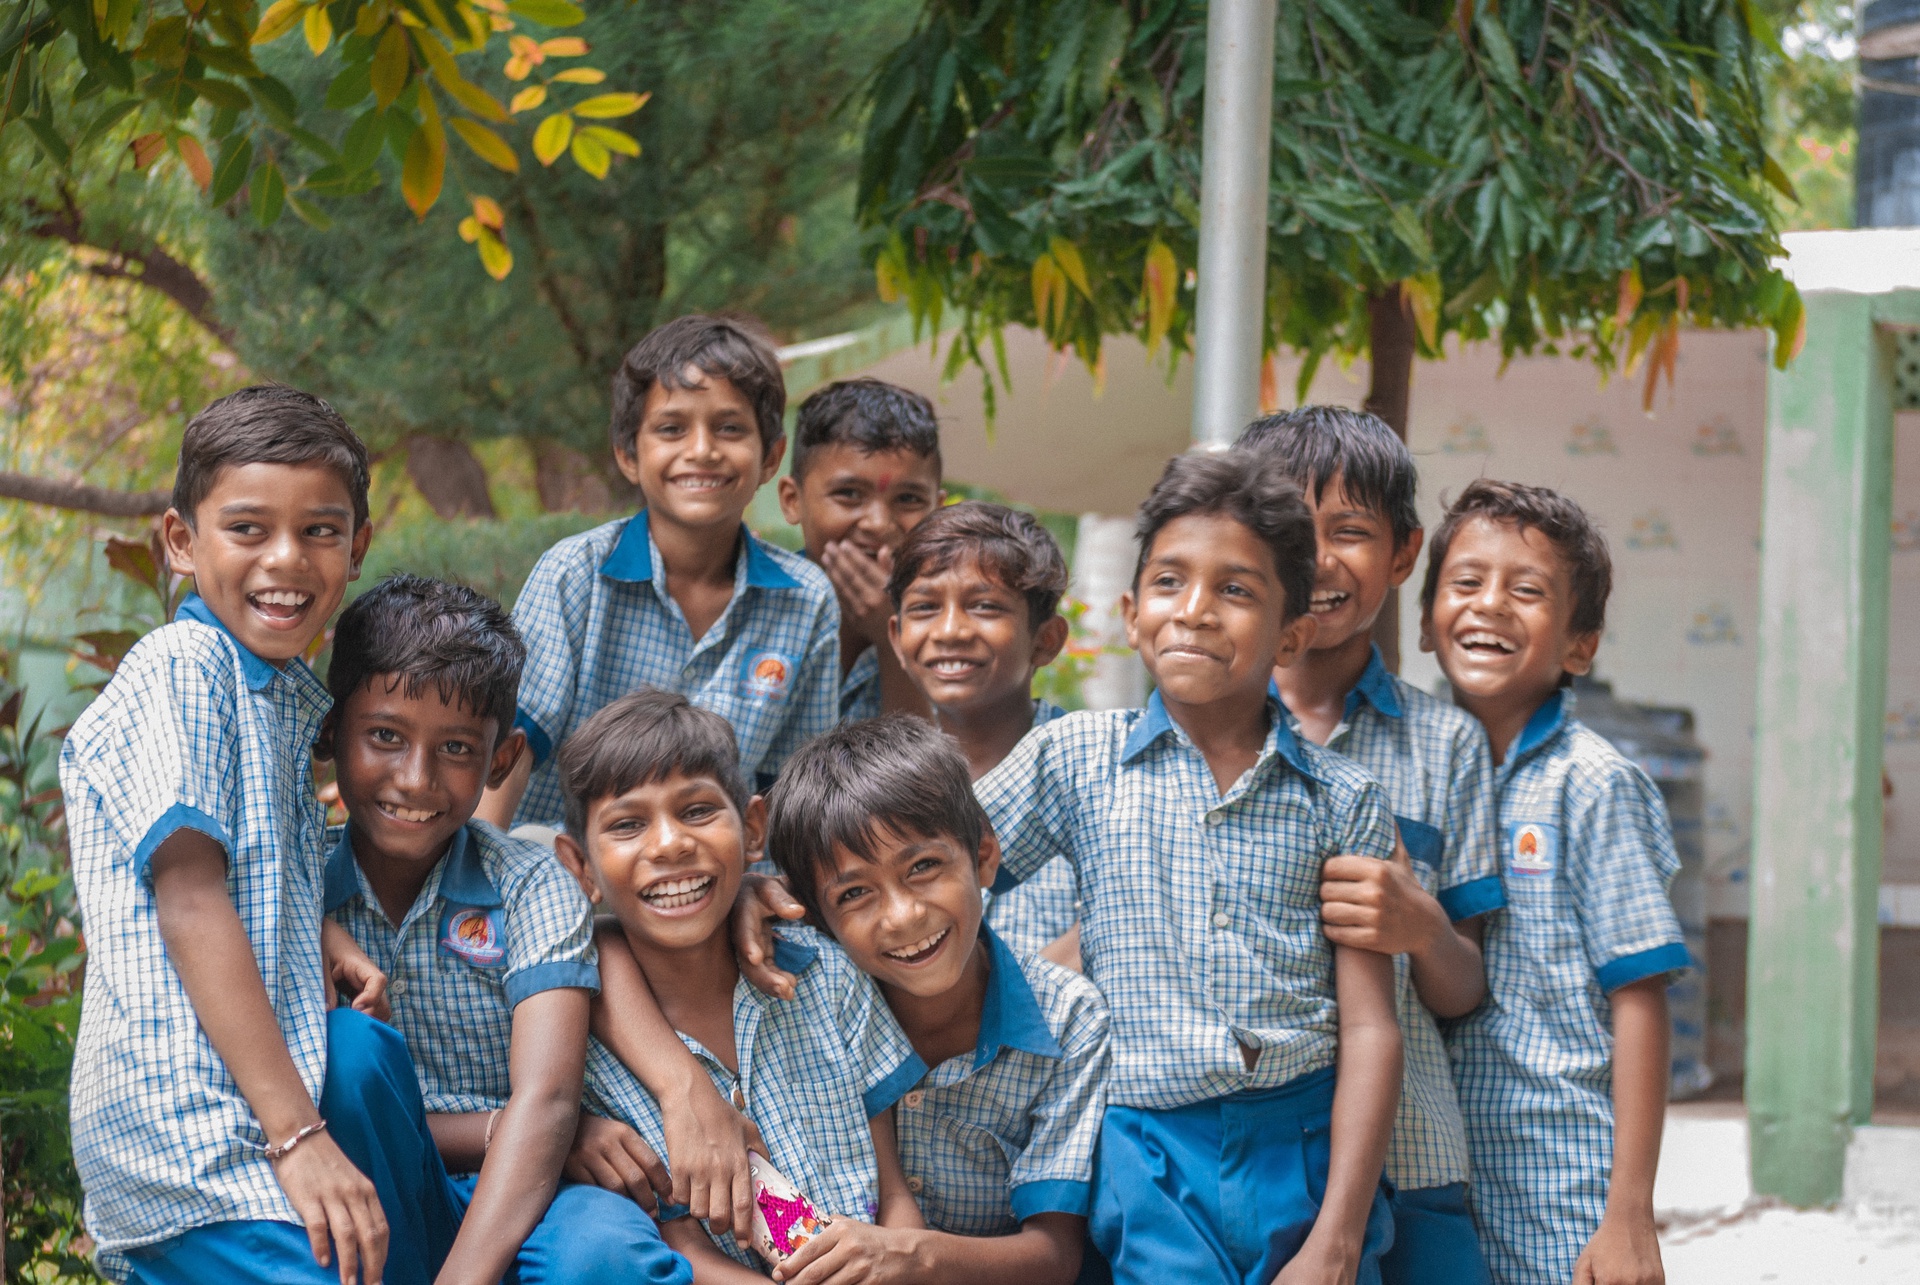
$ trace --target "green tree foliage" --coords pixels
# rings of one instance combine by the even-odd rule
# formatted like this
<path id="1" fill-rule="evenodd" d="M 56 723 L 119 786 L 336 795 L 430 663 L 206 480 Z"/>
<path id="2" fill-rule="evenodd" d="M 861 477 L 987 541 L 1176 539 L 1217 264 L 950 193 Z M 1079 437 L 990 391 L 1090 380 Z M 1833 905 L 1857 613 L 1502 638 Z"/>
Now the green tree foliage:
<path id="1" fill-rule="evenodd" d="M 1446 335 L 1497 340 L 1504 352 L 1565 351 L 1613 368 L 1648 358 L 1649 381 L 1672 365 L 1681 325 L 1772 325 L 1783 357 L 1795 349 L 1801 314 L 1796 292 L 1768 262 L 1779 250 L 1771 192 L 1787 180 L 1766 154 L 1751 0 L 1502 0 L 1301 0 L 1278 7 L 1266 339 L 1306 353 L 1302 386 L 1324 353 L 1364 353 L 1396 319 L 1421 355 L 1437 356 Z M 1206 6 L 1197 0 L 928 0 L 915 33 L 891 54 L 873 83 L 861 185 L 861 218 L 884 235 L 876 251 L 879 286 L 937 325 L 943 313 L 960 313 L 950 364 L 990 362 L 983 348 L 1009 322 L 1036 327 L 1093 363 L 1104 335 L 1131 334 L 1181 353 L 1191 345 Z"/>
<path id="2" fill-rule="evenodd" d="M 1768 72 L 1769 148 L 1789 175 L 1798 199 L 1784 202 L 1783 215 L 1787 227 L 1794 229 L 1851 228 L 1854 220 L 1853 172 L 1857 113 L 1855 78 L 1859 68 L 1855 50 L 1856 6 L 1848 0 L 1768 0 L 1778 42 L 1762 42 L 1762 57 Z"/>
<path id="3" fill-rule="evenodd" d="M 464 251 L 383 202 L 342 208 L 325 235 L 287 220 L 268 231 L 228 218 L 210 232 L 210 269 L 236 325 L 238 348 L 250 366 L 329 396 L 379 446 L 418 432 L 451 437 L 514 435 L 562 442 L 604 458 L 609 379 L 622 353 L 660 319 L 696 308 L 753 312 L 783 335 L 835 325 L 876 307 L 851 214 L 859 137 L 843 109 L 881 55 L 909 31 L 914 10 L 903 0 L 720 0 L 608 9 L 578 28 L 613 81 L 667 87 L 631 124 L 642 154 L 599 184 L 582 175 L 507 175 L 457 152 L 449 161 L 448 183 L 466 198 L 496 202 L 505 216 L 505 241 L 520 266 L 500 285 L 476 278 Z M 390 156 L 376 170 L 392 176 Z"/>

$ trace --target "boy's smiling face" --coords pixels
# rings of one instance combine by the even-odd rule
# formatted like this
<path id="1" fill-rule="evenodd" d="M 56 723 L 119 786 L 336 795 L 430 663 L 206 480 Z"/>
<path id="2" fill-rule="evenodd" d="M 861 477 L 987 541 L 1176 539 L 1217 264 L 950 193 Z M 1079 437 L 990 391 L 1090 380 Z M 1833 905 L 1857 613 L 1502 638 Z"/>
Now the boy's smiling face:
<path id="1" fill-rule="evenodd" d="M 1067 622 L 1056 614 L 1032 630 L 1026 596 L 1012 589 L 973 557 L 960 557 L 944 570 L 922 575 L 908 585 L 889 627 L 895 650 L 915 684 L 937 710 L 959 713 L 993 704 L 1015 694 L 1030 699 L 1034 671 L 1053 661 L 1066 642 Z"/>
<path id="2" fill-rule="evenodd" d="M 451 837 L 470 819 L 485 789 L 503 781 L 514 765 L 523 735 L 517 731 L 500 740 L 495 718 L 480 714 L 430 681 L 410 697 L 400 675 L 377 674 L 335 707 L 323 728 L 317 754 L 334 761 L 341 800 L 348 811 L 358 853 L 397 862 L 430 864 L 443 854 Z"/>
<path id="3" fill-rule="evenodd" d="M 1576 634 L 1568 627 L 1575 606 L 1571 569 L 1552 541 L 1539 530 L 1477 516 L 1461 524 L 1451 540 L 1437 578 L 1432 607 L 1421 627 L 1421 649 L 1434 652 L 1460 704 L 1486 721 L 1517 710 L 1532 711 L 1558 687 L 1563 673 L 1588 673 L 1599 642 L 1599 633 Z"/>
<path id="4" fill-rule="evenodd" d="M 817 563 L 828 545 L 845 541 L 872 560 L 883 550 L 896 551 L 909 532 L 941 503 L 941 480 L 936 460 L 907 449 L 865 452 L 852 443 L 832 442 L 808 450 L 802 478 L 781 478 L 778 495 L 785 520 L 802 528 L 807 556 Z"/>
<path id="5" fill-rule="evenodd" d="M 1340 476 L 1328 480 L 1317 500 L 1307 491 L 1306 497 L 1315 519 L 1317 543 L 1316 576 L 1310 607 L 1316 626 L 1311 648 L 1317 652 L 1339 648 L 1363 633 L 1369 636 L 1390 589 L 1405 583 L 1417 560 L 1424 533 L 1416 530 L 1396 546 L 1390 518 L 1350 498 Z"/>
<path id="6" fill-rule="evenodd" d="M 816 871 L 818 902 L 827 928 L 858 967 L 883 985 L 922 998 L 944 995 L 959 986 L 976 946 L 983 914 L 981 888 L 991 885 L 999 866 L 999 849 L 990 832 L 984 835 L 979 853 L 969 853 L 953 836 L 920 837 L 877 828 L 870 841 L 877 858 L 870 862 L 839 846 L 833 851 L 833 868 Z"/>
<path id="7" fill-rule="evenodd" d="M 193 576 L 197 593 L 244 648 L 272 664 L 281 665 L 302 655 L 339 607 L 348 583 L 358 577 L 372 531 L 367 524 L 355 529 L 353 500 L 347 483 L 337 470 L 322 464 L 251 463 L 221 467 L 189 522 L 171 508 L 163 519 L 163 535 L 173 573 Z"/>
<path id="8" fill-rule="evenodd" d="M 688 529 L 719 528 L 732 533 L 759 487 L 775 474 L 786 445 L 783 437 L 764 450 L 753 404 L 730 380 L 689 367 L 682 376 L 685 387 L 669 388 L 659 382 L 649 389 L 631 450 L 614 454 L 621 474 L 643 491 L 652 521 L 669 523 Z"/>
<path id="9" fill-rule="evenodd" d="M 765 801 L 755 795 L 742 815 L 722 785 L 711 777 L 674 772 L 662 779 L 637 785 L 618 795 L 594 800 L 588 808 L 584 844 L 564 833 L 556 841 L 557 852 L 594 904 L 603 904 L 616 916 L 630 942 L 666 951 L 691 949 L 725 932 L 747 862 L 761 852 L 765 828 Z"/>
<path id="10" fill-rule="evenodd" d="M 1312 616 L 1305 613 L 1283 623 L 1287 605 L 1270 546 L 1248 527 L 1224 514 L 1196 513 L 1172 519 L 1155 535 L 1134 587 L 1120 599 L 1129 643 L 1137 649 L 1167 702 L 1196 708 L 1225 701 L 1263 701 L 1273 668 L 1291 665 L 1310 644 L 1316 627 Z"/>

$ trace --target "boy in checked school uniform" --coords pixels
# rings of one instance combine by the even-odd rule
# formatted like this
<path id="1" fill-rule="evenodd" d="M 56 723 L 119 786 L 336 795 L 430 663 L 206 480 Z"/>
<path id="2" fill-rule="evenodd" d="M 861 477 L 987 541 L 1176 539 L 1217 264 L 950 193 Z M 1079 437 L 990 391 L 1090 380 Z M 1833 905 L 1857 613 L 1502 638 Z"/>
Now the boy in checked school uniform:
<path id="1" fill-rule="evenodd" d="M 1407 1070 L 1385 1168 L 1393 1186 L 1394 1244 L 1381 1266 L 1386 1285 L 1484 1285 L 1489 1277 L 1468 1207 L 1468 1146 L 1448 1055 L 1435 1019 L 1460 1017 L 1478 1005 L 1486 989 L 1479 944 L 1485 915 L 1504 904 L 1495 848 L 1493 771 L 1484 733 L 1471 715 L 1398 679 L 1386 669 L 1371 633 L 1390 591 L 1408 579 L 1421 547 L 1415 464 L 1404 443 L 1377 416 L 1336 407 L 1308 406 L 1254 423 L 1239 444 L 1274 457 L 1302 487 L 1315 516 L 1318 552 L 1312 611 L 1316 627 L 1312 645 L 1296 664 L 1274 671 L 1281 697 L 1309 740 L 1348 756 L 1376 779 L 1387 794 L 1401 842 L 1391 863 L 1336 856 L 1327 865 L 1322 893 L 1327 935 L 1336 942 L 1393 956 Z"/>
<path id="2" fill-rule="evenodd" d="M 1422 648 L 1435 652 L 1458 703 L 1485 726 L 1497 769 L 1504 909 L 1489 926 L 1485 948 L 1489 999 L 1449 1033 L 1471 1151 L 1473 1209 L 1494 1278 L 1501 1285 L 1651 1285 L 1663 1279 L 1652 1199 L 1670 1072 L 1666 985 L 1690 960 L 1666 891 L 1679 866 L 1663 801 L 1647 775 L 1574 717 L 1570 678 L 1589 671 L 1603 631 L 1612 568 L 1604 540 L 1578 505 L 1548 489 L 1482 479 L 1467 486 L 1436 529 L 1422 596 Z"/>
<path id="3" fill-rule="evenodd" d="M 1140 561 L 1122 607 L 1129 634 L 1157 685 L 1146 710 L 1073 713 L 1032 731 L 975 789 L 1015 878 L 1031 875 L 1057 855 L 1073 861 L 1080 880 L 1084 967 L 1111 1008 L 1113 1066 L 1096 1170 L 1091 1233 L 1121 1283 L 1163 1285 L 1169 1280 L 1263 1285 L 1356 1280 L 1374 1285 L 1393 1231 L 1380 1176 L 1402 1075 L 1390 958 L 1329 942 L 1320 927 L 1321 868 L 1339 853 L 1386 860 L 1395 846 L 1391 815 L 1379 786 L 1348 761 L 1299 739 L 1270 688 L 1273 668 L 1293 664 L 1313 639 L 1314 521 L 1298 489 L 1276 462 L 1239 452 L 1174 458 L 1139 513 Z"/>
<path id="4" fill-rule="evenodd" d="M 515 604 L 514 619 L 529 650 L 516 719 L 531 749 L 504 784 L 490 791 L 478 815 L 505 830 L 517 822 L 558 828 L 566 811 L 553 753 L 594 711 L 640 686 L 681 692 L 734 726 L 748 778 L 772 777 L 788 753 L 837 721 L 839 615 L 826 575 L 804 559 L 758 540 L 741 521 L 758 487 L 775 475 L 785 449 L 783 376 L 771 347 L 735 321 L 688 315 L 653 330 L 628 353 L 613 381 L 610 438 L 616 465 L 647 501 L 641 513 L 562 540 L 541 557 Z"/>

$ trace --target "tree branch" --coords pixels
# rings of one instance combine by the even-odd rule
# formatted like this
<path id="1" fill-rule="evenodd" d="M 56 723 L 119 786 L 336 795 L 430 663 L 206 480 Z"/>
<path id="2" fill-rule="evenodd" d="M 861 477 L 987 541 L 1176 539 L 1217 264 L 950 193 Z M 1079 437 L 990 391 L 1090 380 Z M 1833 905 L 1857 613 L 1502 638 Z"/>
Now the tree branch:
<path id="1" fill-rule="evenodd" d="M 16 500 L 113 517 L 142 517 L 162 514 L 171 506 L 172 493 L 166 489 L 134 492 L 114 490 L 72 481 L 64 481 L 16 473 L 0 472 L 0 498 Z"/>

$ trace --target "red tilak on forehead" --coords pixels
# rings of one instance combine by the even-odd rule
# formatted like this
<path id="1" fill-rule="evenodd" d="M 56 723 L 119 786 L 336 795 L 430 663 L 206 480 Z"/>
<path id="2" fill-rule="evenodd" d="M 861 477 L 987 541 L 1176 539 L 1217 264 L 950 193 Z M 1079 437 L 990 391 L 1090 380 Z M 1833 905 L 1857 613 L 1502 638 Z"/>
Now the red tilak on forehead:
<path id="1" fill-rule="evenodd" d="M 894 477 L 889 473 L 882 473 L 878 479 L 878 486 L 883 491 L 890 489 Z"/>

